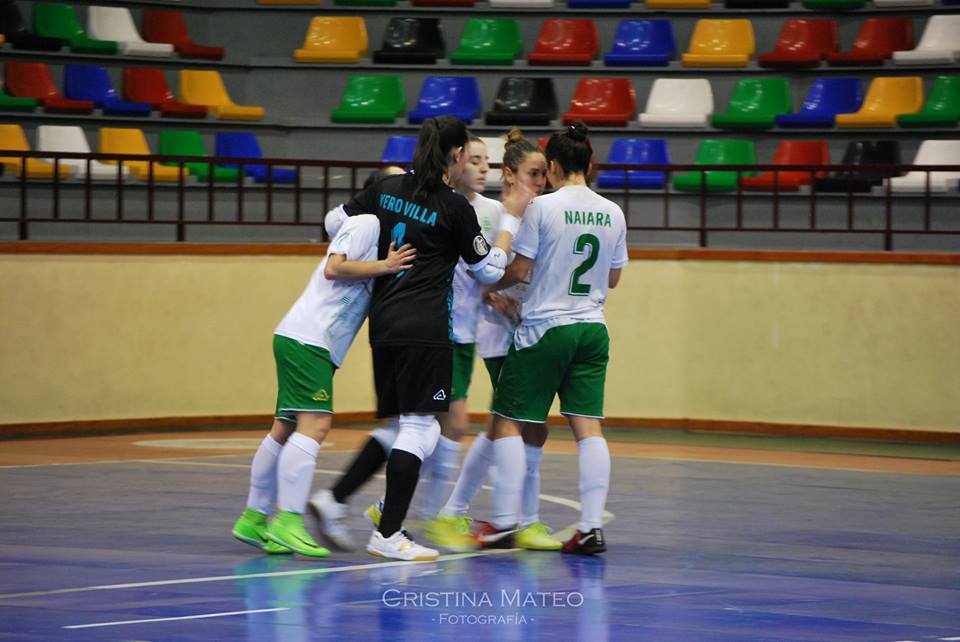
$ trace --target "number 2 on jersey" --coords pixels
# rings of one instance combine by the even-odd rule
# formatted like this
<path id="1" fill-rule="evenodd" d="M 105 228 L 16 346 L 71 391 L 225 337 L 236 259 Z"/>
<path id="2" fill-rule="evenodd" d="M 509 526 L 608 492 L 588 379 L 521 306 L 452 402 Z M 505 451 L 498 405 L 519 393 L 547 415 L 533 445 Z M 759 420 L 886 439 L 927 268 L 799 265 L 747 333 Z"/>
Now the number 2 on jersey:
<path id="1" fill-rule="evenodd" d="M 593 267 L 598 259 L 600 243 L 597 237 L 592 234 L 582 234 L 576 240 L 574 244 L 573 254 L 580 255 L 585 253 L 587 247 L 590 248 L 589 254 L 579 266 L 572 273 L 568 293 L 573 296 L 585 296 L 589 295 L 591 289 L 591 285 L 587 283 L 580 283 L 580 278 Z"/>

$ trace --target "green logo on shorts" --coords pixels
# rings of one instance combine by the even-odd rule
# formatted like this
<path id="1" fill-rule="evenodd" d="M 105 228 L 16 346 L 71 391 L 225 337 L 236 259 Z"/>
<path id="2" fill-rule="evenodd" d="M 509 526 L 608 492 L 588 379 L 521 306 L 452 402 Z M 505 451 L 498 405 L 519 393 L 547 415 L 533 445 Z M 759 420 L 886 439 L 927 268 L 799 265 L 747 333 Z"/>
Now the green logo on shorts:
<path id="1" fill-rule="evenodd" d="M 316 401 L 325 402 L 330 400 L 329 394 L 325 389 L 321 389 L 313 396 L 313 400 Z"/>

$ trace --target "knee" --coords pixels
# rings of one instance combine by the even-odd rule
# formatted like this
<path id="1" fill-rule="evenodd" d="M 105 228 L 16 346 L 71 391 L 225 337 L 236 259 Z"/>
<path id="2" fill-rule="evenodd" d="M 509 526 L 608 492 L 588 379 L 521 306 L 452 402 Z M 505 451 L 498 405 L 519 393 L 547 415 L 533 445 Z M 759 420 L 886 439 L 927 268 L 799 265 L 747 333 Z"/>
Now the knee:
<path id="1" fill-rule="evenodd" d="M 548 429 L 546 424 L 527 423 L 523 425 L 522 435 L 524 443 L 533 447 L 542 448 L 547 440 L 548 434 Z"/>

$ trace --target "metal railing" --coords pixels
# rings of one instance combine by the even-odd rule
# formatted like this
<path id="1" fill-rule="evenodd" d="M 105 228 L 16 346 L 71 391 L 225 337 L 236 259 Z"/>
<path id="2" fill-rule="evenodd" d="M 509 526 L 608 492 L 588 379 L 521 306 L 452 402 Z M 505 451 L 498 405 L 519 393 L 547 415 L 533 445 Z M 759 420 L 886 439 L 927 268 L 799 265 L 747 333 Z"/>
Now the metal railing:
<path id="1" fill-rule="evenodd" d="M 197 225 L 266 226 L 322 226 L 322 214 L 354 194 L 369 172 L 390 163 L 293 159 L 60 153 L 48 152 L 0 151 L 10 171 L 13 159 L 19 159 L 19 173 L 12 179 L 0 178 L 0 223 L 16 223 L 18 239 L 29 240 L 33 223 L 95 223 L 173 225 L 177 242 L 187 240 L 187 228 Z M 782 165 L 760 164 L 745 166 L 676 164 L 666 165 L 598 164 L 598 173 L 608 169 L 665 172 L 663 189 L 632 189 L 625 173 L 622 189 L 603 189 L 604 194 L 622 206 L 631 232 L 679 232 L 695 234 L 698 246 L 705 247 L 711 232 L 780 233 L 882 234 L 884 250 L 892 250 L 894 234 L 960 236 L 960 199 L 955 178 L 950 183 L 951 192 L 937 193 L 934 188 L 933 172 L 960 173 L 960 165 Z M 867 194 L 856 191 L 850 181 L 846 192 L 818 193 L 813 177 L 843 173 L 877 175 L 913 171 L 926 173 L 920 192 L 898 193 L 887 180 Z M 767 171 L 774 172 L 771 191 L 750 191 L 742 187 L 740 177 Z M 812 180 L 800 191 L 780 189 L 780 172 L 807 172 Z M 693 171 L 700 172 L 700 188 L 691 192 L 673 189 L 672 175 Z M 735 172 L 734 190 L 711 191 L 706 172 Z M 857 222 L 857 209 L 882 200 L 882 219 L 867 227 Z M 31 158 L 48 160 L 53 175 L 46 179 L 29 178 L 25 167 Z M 59 177 L 60 169 L 69 158 L 82 160 L 86 169 L 84 178 Z M 110 180 L 92 178 L 92 161 L 116 162 L 116 175 Z M 807 215 L 801 225 L 785 222 L 782 211 L 787 201 L 795 212 L 799 198 Z M 187 177 L 186 164 L 206 163 L 208 179 L 201 183 Z M 895 222 L 894 207 L 904 203 L 917 223 L 906 226 Z M 158 180 L 155 162 L 180 169 L 174 182 Z M 250 184 L 243 170 L 251 166 L 266 166 L 263 184 Z M 143 178 L 125 177 L 123 168 L 142 161 L 150 162 Z M 214 167 L 236 166 L 237 180 L 216 181 Z M 293 169 L 293 184 L 280 184 L 272 178 L 277 167 Z M 842 225 L 821 226 L 825 212 L 836 218 L 838 210 L 844 213 Z M 158 197 L 174 191 L 174 206 L 161 213 Z M 731 215 L 715 216 L 710 210 L 720 204 L 732 209 Z M 659 200 L 659 214 L 652 223 L 637 220 L 654 211 Z M 109 202 L 109 213 L 93 201 L 98 194 Z M 746 215 L 768 217 L 765 223 L 748 223 Z M 188 215 L 187 205 L 204 210 L 200 215 Z M 277 203 L 280 198 L 290 204 L 283 213 Z M 217 208 L 229 210 L 226 218 L 218 215 Z"/>

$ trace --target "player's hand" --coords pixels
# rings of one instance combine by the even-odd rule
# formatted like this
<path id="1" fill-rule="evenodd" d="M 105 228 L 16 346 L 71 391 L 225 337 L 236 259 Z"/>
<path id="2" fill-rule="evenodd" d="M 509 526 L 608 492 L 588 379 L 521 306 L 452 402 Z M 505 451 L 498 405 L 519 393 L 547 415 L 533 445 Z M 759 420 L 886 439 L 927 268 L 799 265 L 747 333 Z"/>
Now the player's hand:
<path id="1" fill-rule="evenodd" d="M 502 193 L 501 199 L 505 209 L 511 214 L 521 219 L 527 206 L 537 195 L 535 191 L 529 187 L 519 182 L 514 182 L 508 189 L 504 189 Z"/>
<path id="2" fill-rule="evenodd" d="M 395 241 L 391 241 L 386 258 L 384 262 L 388 274 L 395 274 L 412 268 L 414 259 L 416 258 L 416 249 L 410 244 L 405 244 L 397 250 Z"/>
<path id="3" fill-rule="evenodd" d="M 499 313 L 515 321 L 519 321 L 521 305 L 519 301 L 507 296 L 490 293 L 488 300 L 493 308 Z"/>

